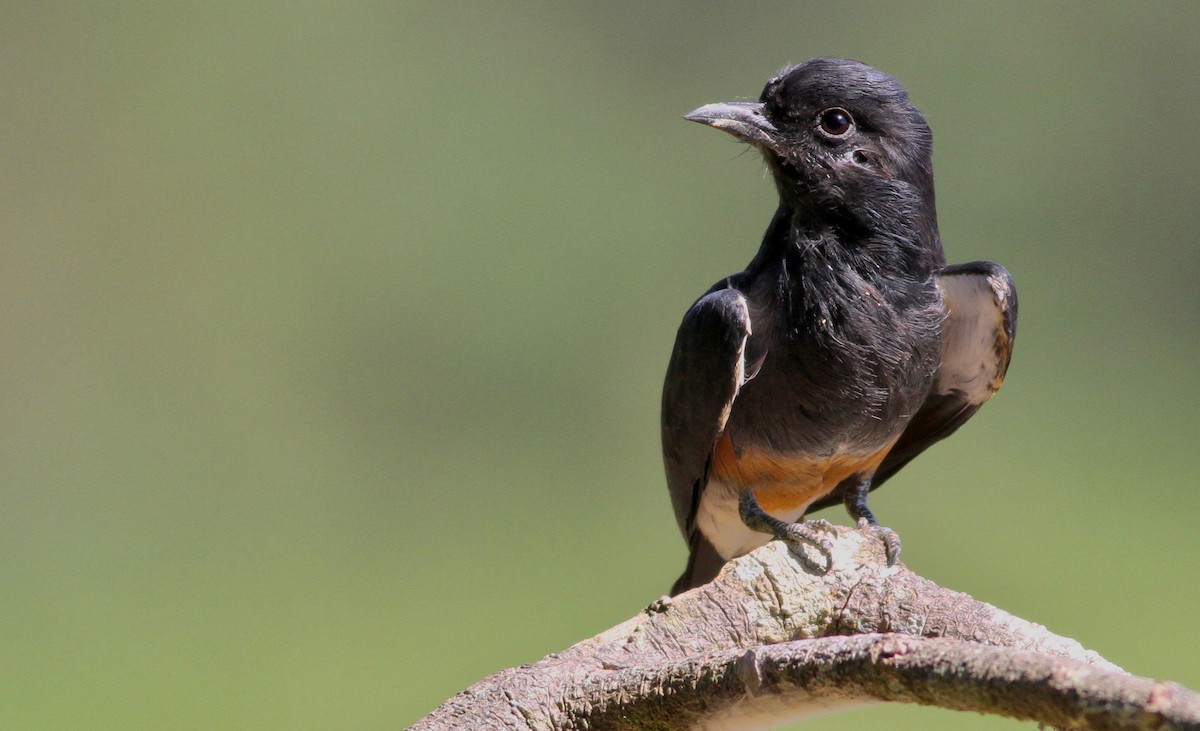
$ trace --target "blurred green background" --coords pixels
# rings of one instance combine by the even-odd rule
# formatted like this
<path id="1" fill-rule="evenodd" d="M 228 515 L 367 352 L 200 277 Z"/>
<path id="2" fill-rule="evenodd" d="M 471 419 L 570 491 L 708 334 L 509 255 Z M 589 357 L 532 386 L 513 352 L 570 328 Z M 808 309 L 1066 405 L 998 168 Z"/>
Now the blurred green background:
<path id="1" fill-rule="evenodd" d="M 1012 270 L 1022 295 L 1020 335 L 1007 387 L 970 425 L 906 469 L 871 504 L 905 538 L 905 562 L 921 573 L 1076 638 L 1132 671 L 1200 687 L 1198 435 L 1200 204 L 1200 4 L 942 4 L 764 3 L 738 8 L 692 4 L 262 4 L 211 3 L 4 4 L 2 44 L 0 511 L 0 727 L 12 729 L 397 729 L 489 672 L 541 657 L 620 622 L 666 591 L 685 561 L 661 474 L 657 429 L 660 382 L 680 315 L 699 293 L 750 260 L 775 203 L 757 154 L 680 116 L 701 103 L 752 97 L 779 67 L 817 55 L 854 56 L 901 78 L 934 128 L 942 230 L 951 261 L 992 258 Z M 807 729 L 1013 728 L 1013 722 L 910 707 L 878 707 L 820 719 Z"/>

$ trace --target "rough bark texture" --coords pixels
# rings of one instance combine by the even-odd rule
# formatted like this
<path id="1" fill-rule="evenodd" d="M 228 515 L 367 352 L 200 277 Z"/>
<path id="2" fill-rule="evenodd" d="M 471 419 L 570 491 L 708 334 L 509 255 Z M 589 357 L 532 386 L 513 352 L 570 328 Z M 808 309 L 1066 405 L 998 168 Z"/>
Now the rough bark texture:
<path id="1" fill-rule="evenodd" d="M 900 701 L 1005 715 L 1072 729 L 1200 729 L 1200 695 L 1179 686 L 1131 676 L 1077 643 L 968 596 L 933 584 L 900 565 L 886 567 L 880 542 L 861 532 L 841 527 L 834 543 L 833 570 L 823 576 L 805 570 L 783 544 L 775 541 L 729 564 L 714 582 L 670 600 L 660 600 L 627 622 L 533 664 L 501 671 L 457 695 L 411 727 L 415 731 L 458 729 L 615 729 L 642 730 L 767 728 L 803 716 L 867 702 Z"/>

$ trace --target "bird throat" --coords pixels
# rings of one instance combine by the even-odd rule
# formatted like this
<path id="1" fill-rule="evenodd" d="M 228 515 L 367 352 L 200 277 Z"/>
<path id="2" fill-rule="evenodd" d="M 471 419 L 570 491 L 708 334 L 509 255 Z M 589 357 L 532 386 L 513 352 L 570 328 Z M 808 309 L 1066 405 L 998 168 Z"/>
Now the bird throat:
<path id="1" fill-rule="evenodd" d="M 913 283 L 926 284 L 935 268 L 943 263 L 936 228 L 924 225 L 922 216 L 893 216 L 876 226 L 867 227 L 853 221 L 813 217 L 804 209 L 794 209 L 781 201 L 756 255 L 748 267 L 748 271 L 764 274 L 769 270 L 779 270 L 778 275 L 795 284 L 807 285 L 821 291 L 832 285 L 856 285 L 854 281 L 865 284 L 887 299 L 894 294 L 906 300 Z"/>

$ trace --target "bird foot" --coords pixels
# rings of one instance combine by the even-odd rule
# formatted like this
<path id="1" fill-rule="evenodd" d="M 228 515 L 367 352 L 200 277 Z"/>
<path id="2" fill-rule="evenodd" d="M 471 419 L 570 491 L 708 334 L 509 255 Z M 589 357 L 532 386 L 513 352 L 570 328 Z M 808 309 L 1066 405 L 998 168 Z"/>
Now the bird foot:
<path id="1" fill-rule="evenodd" d="M 863 516 L 857 519 L 857 529 L 870 533 L 884 544 L 887 562 L 889 568 L 897 563 L 901 548 L 901 541 L 897 533 L 893 530 L 872 522 Z"/>
<path id="2" fill-rule="evenodd" d="M 834 528 L 829 522 L 823 519 L 786 524 L 779 537 L 786 542 L 805 568 L 822 575 L 832 570 L 832 543 L 820 533 L 833 532 Z M 823 562 L 817 562 L 810 557 L 806 548 L 814 548 L 823 558 Z"/>

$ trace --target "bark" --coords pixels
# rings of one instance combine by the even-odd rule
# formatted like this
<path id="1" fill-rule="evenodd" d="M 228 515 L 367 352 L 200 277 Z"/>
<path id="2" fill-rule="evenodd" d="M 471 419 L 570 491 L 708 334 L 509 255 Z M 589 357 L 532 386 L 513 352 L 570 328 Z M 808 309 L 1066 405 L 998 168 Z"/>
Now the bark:
<path id="1" fill-rule="evenodd" d="M 1131 676 L 1075 641 L 915 575 L 902 564 L 886 567 L 881 543 L 863 532 L 837 527 L 831 571 L 823 575 L 806 570 L 784 544 L 775 541 L 727 565 L 716 581 L 672 599 L 663 598 L 626 622 L 531 665 L 504 670 L 461 692 L 410 728 L 416 731 L 459 729 L 549 730 L 598 729 L 642 730 L 767 728 L 804 716 L 868 702 L 896 701 L 999 714 L 1071 729 L 1200 729 L 1200 695 L 1180 686 Z"/>

